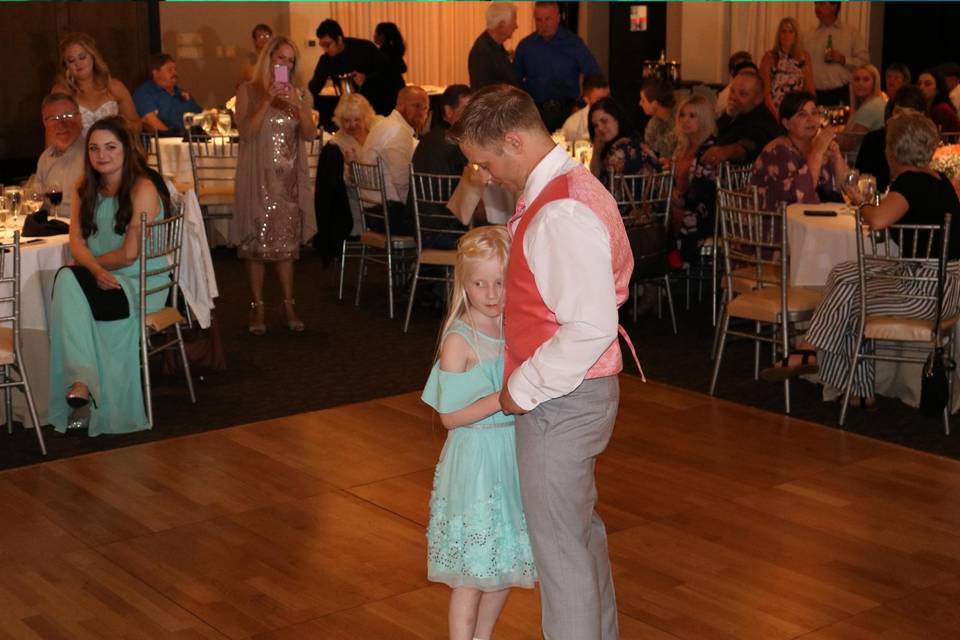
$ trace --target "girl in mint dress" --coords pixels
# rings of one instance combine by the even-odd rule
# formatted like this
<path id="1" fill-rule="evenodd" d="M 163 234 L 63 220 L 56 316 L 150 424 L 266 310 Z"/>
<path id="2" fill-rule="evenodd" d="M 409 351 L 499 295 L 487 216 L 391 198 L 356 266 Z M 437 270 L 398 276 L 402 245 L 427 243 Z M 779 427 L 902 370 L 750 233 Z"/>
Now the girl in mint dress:
<path id="1" fill-rule="evenodd" d="M 59 272 L 55 281 L 49 317 L 50 341 L 50 366 L 48 419 L 62 433 L 69 427 L 89 426 L 89 435 L 132 432 L 148 428 L 141 381 L 139 335 L 139 260 L 140 212 L 145 210 L 149 221 L 163 215 L 163 208 L 156 188 L 147 176 L 123 120 L 118 117 L 109 117 L 96 122 L 88 132 L 85 176 L 72 200 L 70 235 L 70 250 L 74 262 L 91 273 L 100 289 L 118 289 L 124 292 L 130 311 L 129 316 L 120 320 L 100 321 L 94 319 L 89 303 L 73 271 L 66 269 Z M 166 291 L 147 298 L 147 311 L 152 312 L 164 307 Z M 147 288 L 157 287 L 167 275 L 155 275 L 147 279 Z M 154 258 L 148 268 L 153 269 L 163 265 L 164 258 Z"/>
<path id="2" fill-rule="evenodd" d="M 443 329 L 439 357 L 430 375 L 421 398 L 439 413 L 441 421 L 449 431 L 434 477 L 428 532 L 428 579 L 449 585 L 453 590 L 450 603 L 450 638 L 489 639 L 511 587 L 532 588 L 537 578 L 520 495 L 515 445 L 514 418 L 500 412 L 499 395 L 503 379 L 503 356 L 502 321 L 504 272 L 509 252 L 509 237 L 504 227 L 482 227 L 466 233 L 459 242 L 450 312 Z"/>

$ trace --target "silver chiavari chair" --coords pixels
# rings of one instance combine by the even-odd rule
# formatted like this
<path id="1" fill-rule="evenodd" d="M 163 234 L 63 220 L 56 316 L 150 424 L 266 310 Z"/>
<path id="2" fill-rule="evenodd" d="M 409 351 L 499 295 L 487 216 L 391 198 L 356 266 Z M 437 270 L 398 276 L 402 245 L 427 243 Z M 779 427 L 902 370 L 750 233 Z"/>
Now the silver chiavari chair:
<path id="1" fill-rule="evenodd" d="M 163 174 L 163 167 L 158 132 L 154 130 L 153 132 L 143 131 L 140 135 L 140 139 L 147 165 L 155 170 L 162 176 Z"/>
<path id="2" fill-rule="evenodd" d="M 196 135 L 188 128 L 188 144 L 195 190 L 201 209 L 209 242 L 213 242 L 212 224 L 215 219 L 231 219 L 240 140 L 230 136 L 214 136 Z"/>

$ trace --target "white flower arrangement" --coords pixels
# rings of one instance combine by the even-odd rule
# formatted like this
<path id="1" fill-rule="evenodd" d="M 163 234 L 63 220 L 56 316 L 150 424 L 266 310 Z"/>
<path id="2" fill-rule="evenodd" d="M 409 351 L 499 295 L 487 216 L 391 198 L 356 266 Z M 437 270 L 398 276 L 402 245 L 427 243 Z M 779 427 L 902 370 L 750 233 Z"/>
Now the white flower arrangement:
<path id="1" fill-rule="evenodd" d="M 960 144 L 940 146 L 934 154 L 930 164 L 931 169 L 942 172 L 949 178 L 953 180 L 960 178 Z"/>

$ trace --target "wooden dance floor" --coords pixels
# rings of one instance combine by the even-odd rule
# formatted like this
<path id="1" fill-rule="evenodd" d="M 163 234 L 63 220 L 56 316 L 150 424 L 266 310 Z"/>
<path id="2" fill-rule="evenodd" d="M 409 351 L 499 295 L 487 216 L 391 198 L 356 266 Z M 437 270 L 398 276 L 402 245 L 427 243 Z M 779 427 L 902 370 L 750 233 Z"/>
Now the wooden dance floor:
<path id="1" fill-rule="evenodd" d="M 18 469 L 0 474 L 0 638 L 89 639 L 145 638 L 369 639 L 444 638 L 448 589 L 425 581 L 425 529 L 433 468 L 445 433 L 414 393 L 370 402 Z M 960 464 L 701 395 L 623 377 L 620 415 L 614 438 L 598 467 L 601 510 L 608 526 L 623 638 L 860 640 L 958 637 L 960 614 Z M 500 639 L 538 638 L 538 612 L 536 592 L 514 591 L 493 637 Z"/>

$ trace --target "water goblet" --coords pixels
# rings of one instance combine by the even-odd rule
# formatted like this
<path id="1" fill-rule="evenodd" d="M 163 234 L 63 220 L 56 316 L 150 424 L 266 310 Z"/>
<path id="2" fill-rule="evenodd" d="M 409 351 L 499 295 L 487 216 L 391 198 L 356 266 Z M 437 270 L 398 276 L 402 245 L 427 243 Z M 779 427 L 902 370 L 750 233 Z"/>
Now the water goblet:
<path id="1" fill-rule="evenodd" d="M 232 117 L 229 111 L 222 111 L 217 113 L 217 126 L 221 135 L 226 136 L 230 135 L 232 127 Z"/>
<path id="2" fill-rule="evenodd" d="M 875 176 L 866 173 L 860 175 L 857 183 L 857 187 L 860 193 L 863 197 L 863 202 L 866 203 L 873 204 L 877 194 L 877 182 Z"/>

